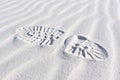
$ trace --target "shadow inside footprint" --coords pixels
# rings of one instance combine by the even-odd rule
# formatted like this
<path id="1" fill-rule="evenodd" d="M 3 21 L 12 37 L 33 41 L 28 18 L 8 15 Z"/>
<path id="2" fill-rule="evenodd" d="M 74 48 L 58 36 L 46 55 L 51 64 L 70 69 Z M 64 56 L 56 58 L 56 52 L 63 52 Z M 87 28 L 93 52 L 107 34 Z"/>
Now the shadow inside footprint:
<path id="1" fill-rule="evenodd" d="M 53 45 L 53 44 L 56 39 L 60 39 L 59 38 L 63 33 L 64 35 L 64 31 L 55 29 L 56 28 L 52 28 L 41 26 L 34 26 L 30 27 L 21 27 L 16 30 L 17 36 L 19 39 L 28 43 L 38 44 L 39 45 L 44 46 L 48 45 L 46 46 L 52 45 Z"/>
<path id="2" fill-rule="evenodd" d="M 73 36 L 72 36 L 66 39 L 64 43 L 65 47 L 64 52 L 70 54 L 84 58 L 88 59 L 89 60 L 95 60 L 95 61 L 99 60 L 103 60 L 108 57 L 107 51 L 101 46 L 100 45 L 89 40 L 85 37 L 83 36 L 75 35 Z"/>

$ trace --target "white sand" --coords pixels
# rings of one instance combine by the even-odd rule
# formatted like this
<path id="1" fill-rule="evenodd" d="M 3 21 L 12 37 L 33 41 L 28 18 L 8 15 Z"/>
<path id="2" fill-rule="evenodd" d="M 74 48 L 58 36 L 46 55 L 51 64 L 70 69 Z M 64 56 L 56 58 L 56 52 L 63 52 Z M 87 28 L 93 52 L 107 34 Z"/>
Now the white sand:
<path id="1" fill-rule="evenodd" d="M 120 29 L 120 0 L 0 0 L 0 80 L 120 80 L 120 62 L 119 64 L 120 57 L 120 53 L 119 55 L 120 49 Z M 63 53 L 64 47 L 64 43 L 65 39 L 72 35 L 76 35 L 79 34 L 86 37 L 92 41 L 97 43 L 104 47 L 107 51 L 109 56 L 108 58 L 102 61 L 95 61 L 85 60 L 75 56 Z M 57 29 L 63 30 L 66 33 L 52 46 L 41 48 L 40 46 L 28 44 L 18 39 L 15 32 L 18 27 L 29 26 L 33 26 L 36 25 L 50 26 Z"/>

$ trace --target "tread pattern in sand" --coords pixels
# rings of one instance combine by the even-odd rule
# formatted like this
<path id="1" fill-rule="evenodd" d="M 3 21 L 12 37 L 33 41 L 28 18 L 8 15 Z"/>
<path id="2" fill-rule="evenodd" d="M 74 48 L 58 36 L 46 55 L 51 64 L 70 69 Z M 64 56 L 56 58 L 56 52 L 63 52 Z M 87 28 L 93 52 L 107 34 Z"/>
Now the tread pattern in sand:
<path id="1" fill-rule="evenodd" d="M 72 36 L 66 39 L 65 44 L 65 53 L 72 54 L 76 56 L 77 56 L 91 60 L 102 60 L 106 58 L 107 58 L 108 54 L 107 56 L 107 51 L 101 46 L 100 45 L 89 40 L 85 37 L 77 35 L 73 36 Z"/>
<path id="2" fill-rule="evenodd" d="M 56 39 L 60 39 L 59 38 L 63 33 L 64 35 L 64 31 L 58 30 L 54 28 L 49 28 L 42 26 L 34 26 L 32 27 L 21 27 L 16 30 L 17 36 L 19 39 L 24 41 L 28 43 L 32 43 L 42 45 L 42 46 L 49 45 L 47 46 L 52 45 L 53 45 L 53 43 Z"/>

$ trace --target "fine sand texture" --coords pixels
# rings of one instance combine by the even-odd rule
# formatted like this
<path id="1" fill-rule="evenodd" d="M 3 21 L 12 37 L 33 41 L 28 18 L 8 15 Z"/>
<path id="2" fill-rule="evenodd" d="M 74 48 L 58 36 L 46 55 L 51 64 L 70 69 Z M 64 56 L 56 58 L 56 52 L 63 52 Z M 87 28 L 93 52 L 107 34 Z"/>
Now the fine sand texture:
<path id="1" fill-rule="evenodd" d="M 119 63 L 120 57 L 120 0 L 0 0 L 0 80 L 120 80 L 120 61 Z M 48 30 L 30 31 L 27 36 L 23 35 L 24 30 L 26 34 L 27 27 L 34 30 L 34 26 L 37 28 L 44 28 Z M 71 47 L 75 44 L 74 41 L 80 44 L 76 44 L 77 48 L 83 51 L 71 51 Z M 88 41 L 87 46 L 88 47 L 84 47 L 80 41 Z M 96 50 L 99 51 L 94 53 L 89 51 L 85 53 L 86 49 L 92 50 L 98 49 Z M 50 28 L 52 32 L 47 32 Z M 91 47 L 92 44 L 97 47 Z M 50 36 L 49 33 L 53 33 Z M 74 36 L 71 39 L 70 36 Z M 44 27 L 37 27 L 42 26 Z M 80 56 L 78 55 L 83 54 Z M 90 49 L 89 48 L 90 45 Z"/>

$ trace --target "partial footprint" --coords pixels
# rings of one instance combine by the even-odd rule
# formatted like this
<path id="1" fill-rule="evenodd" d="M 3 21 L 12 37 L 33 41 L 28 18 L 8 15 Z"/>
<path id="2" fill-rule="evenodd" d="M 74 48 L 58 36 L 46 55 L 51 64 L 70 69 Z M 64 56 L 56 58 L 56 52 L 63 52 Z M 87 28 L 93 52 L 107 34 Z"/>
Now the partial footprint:
<path id="1" fill-rule="evenodd" d="M 16 30 L 17 36 L 19 39 L 25 42 L 30 43 L 36 44 L 44 46 L 47 45 L 47 46 L 52 45 L 53 45 L 53 44 L 56 39 L 60 39 L 59 38 L 63 33 L 64 35 L 64 31 L 58 30 L 54 28 L 52 28 L 41 26 L 34 26 L 30 27 L 21 27 Z"/>
<path id="2" fill-rule="evenodd" d="M 75 36 L 72 36 L 66 39 L 64 45 L 65 43 L 65 48 L 64 52 L 69 54 L 73 54 L 73 55 L 88 59 L 89 60 L 96 60 L 94 61 L 101 60 L 105 60 L 103 59 L 107 58 L 108 55 L 106 50 L 98 44 L 93 42 L 89 40 L 85 37 L 77 35 L 73 35 Z"/>

